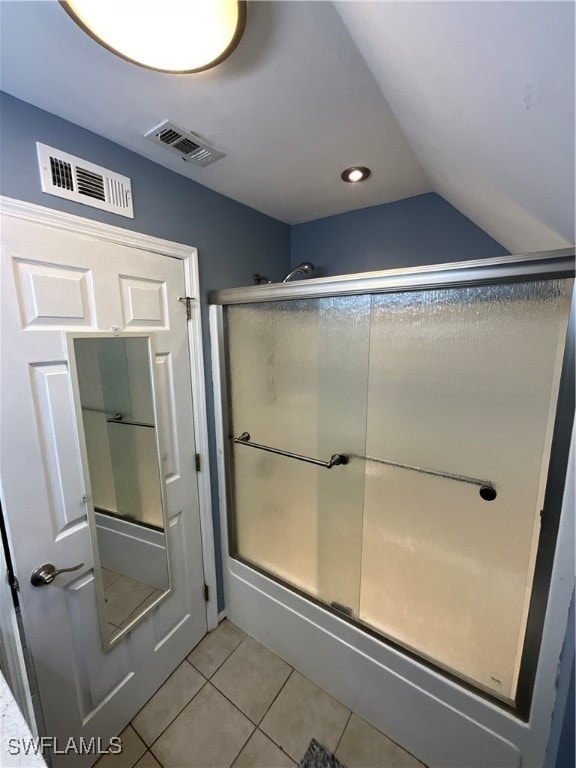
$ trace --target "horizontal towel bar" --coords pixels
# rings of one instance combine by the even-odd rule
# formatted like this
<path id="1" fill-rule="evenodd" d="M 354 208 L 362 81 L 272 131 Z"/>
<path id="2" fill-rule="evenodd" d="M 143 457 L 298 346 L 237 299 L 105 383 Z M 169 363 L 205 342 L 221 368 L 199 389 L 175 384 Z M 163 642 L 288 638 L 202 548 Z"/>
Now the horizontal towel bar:
<path id="1" fill-rule="evenodd" d="M 497 494 L 495 486 L 491 481 L 481 479 L 422 467 L 378 458 L 370 456 L 357 456 L 355 457 L 376 463 L 413 471 L 434 476 L 442 477 L 456 481 L 480 486 L 480 495 L 484 500 L 491 501 L 495 499 Z"/>
<path id="2" fill-rule="evenodd" d="M 328 461 L 324 461 L 317 459 L 252 442 L 250 440 L 250 433 L 244 432 L 238 437 L 233 438 L 234 443 L 251 447 L 261 450 L 319 466 L 329 469 L 335 466 L 348 464 L 348 457 L 341 454 L 333 454 Z"/>
<path id="3" fill-rule="evenodd" d="M 140 426 L 150 428 L 155 428 L 155 424 L 151 423 L 140 422 L 128 420 L 125 420 L 121 413 L 117 413 L 112 417 L 107 417 L 106 421 L 109 423 L 124 424 L 134 426 Z M 110 412 L 103 409 L 87 407 L 88 406 L 82 406 L 82 410 L 85 411 L 95 412 L 105 414 Z"/>
<path id="4" fill-rule="evenodd" d="M 151 423 L 140 422 L 128 420 L 123 419 L 123 418 L 119 413 L 112 418 L 107 418 L 107 423 L 112 423 L 125 425 L 136 426 L 151 428 L 155 428 L 155 424 Z"/>

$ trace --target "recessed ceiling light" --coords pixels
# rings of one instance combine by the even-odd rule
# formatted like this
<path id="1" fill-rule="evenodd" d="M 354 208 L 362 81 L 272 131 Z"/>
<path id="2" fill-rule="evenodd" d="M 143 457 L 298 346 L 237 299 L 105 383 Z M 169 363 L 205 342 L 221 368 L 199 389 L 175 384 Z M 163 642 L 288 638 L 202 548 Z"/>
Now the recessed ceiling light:
<path id="1" fill-rule="evenodd" d="M 190 73 L 205 70 L 223 61 L 236 47 L 244 30 L 246 15 L 246 3 L 235 0 L 152 0 L 136 3 L 132 0 L 59 0 L 64 9 L 83 30 L 104 47 L 123 58 L 147 68 L 174 73 Z"/>
<path id="2" fill-rule="evenodd" d="M 345 182 L 352 183 L 356 183 L 367 180 L 371 174 L 371 170 L 369 168 L 360 166 L 354 166 L 356 167 L 351 167 L 342 172 L 341 177 Z"/>

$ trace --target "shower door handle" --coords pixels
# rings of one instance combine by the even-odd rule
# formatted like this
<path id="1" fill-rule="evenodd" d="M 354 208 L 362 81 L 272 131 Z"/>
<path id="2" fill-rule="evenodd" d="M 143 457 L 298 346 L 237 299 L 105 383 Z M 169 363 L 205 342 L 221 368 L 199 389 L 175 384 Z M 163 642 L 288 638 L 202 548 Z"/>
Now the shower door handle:
<path id="1" fill-rule="evenodd" d="M 412 471 L 428 475 L 444 478 L 459 482 L 466 483 L 479 486 L 479 493 L 482 499 L 486 501 L 493 501 L 497 496 L 496 486 L 492 481 L 448 472 L 394 461 L 370 456 L 355 456 L 363 460 L 393 467 Z"/>
<path id="2" fill-rule="evenodd" d="M 244 432 L 238 437 L 233 438 L 234 443 L 247 446 L 278 455 L 309 463 L 329 469 L 335 466 L 348 464 L 348 456 L 341 454 L 333 454 L 328 461 L 318 459 L 260 444 L 250 441 L 250 433 Z"/>

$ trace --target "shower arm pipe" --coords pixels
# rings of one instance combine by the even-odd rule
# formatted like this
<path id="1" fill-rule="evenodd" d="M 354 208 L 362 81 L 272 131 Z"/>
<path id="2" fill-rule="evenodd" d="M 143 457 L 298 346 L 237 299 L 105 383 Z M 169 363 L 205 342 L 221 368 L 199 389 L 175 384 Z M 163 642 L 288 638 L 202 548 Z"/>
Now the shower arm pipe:
<path id="1" fill-rule="evenodd" d="M 456 474 L 398 462 L 370 456 L 354 456 L 357 458 L 380 464 L 413 471 L 429 475 L 450 479 L 455 481 L 479 486 L 481 493 L 491 491 L 496 495 L 496 489 L 495 485 L 492 481 Z"/>
<path id="2" fill-rule="evenodd" d="M 323 467 L 329 469 L 335 466 L 348 464 L 348 457 L 342 454 L 333 454 L 328 461 L 323 461 L 318 459 L 260 444 L 250 441 L 250 433 L 244 432 L 238 437 L 233 437 L 233 442 L 240 445 L 244 445 L 264 451 Z"/>

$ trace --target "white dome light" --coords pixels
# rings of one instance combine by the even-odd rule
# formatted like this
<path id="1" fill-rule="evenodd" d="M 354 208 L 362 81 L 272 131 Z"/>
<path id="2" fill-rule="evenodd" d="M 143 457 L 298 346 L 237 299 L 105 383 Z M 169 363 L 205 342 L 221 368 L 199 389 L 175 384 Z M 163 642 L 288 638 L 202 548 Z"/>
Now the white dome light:
<path id="1" fill-rule="evenodd" d="M 189 73 L 203 70 L 218 64 L 232 52 L 242 36 L 246 15 L 246 3 L 235 0 L 70 0 L 61 4 L 69 15 L 91 36 L 102 45 L 118 55 L 144 67 L 174 73 Z"/>

